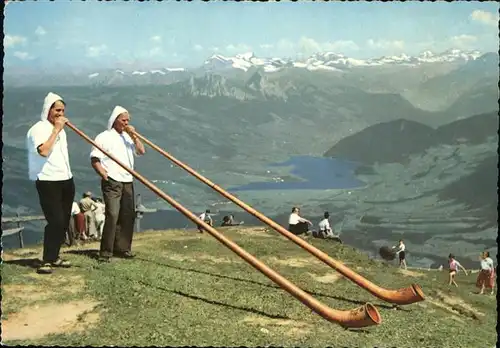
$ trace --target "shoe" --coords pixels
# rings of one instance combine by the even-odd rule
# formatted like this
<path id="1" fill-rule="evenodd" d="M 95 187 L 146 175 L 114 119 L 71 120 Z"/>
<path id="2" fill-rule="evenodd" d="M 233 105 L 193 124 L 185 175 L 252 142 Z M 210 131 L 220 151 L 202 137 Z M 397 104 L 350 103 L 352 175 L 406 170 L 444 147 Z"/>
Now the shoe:
<path id="1" fill-rule="evenodd" d="M 63 259 L 59 258 L 58 259 L 50 264 L 54 267 L 68 268 L 71 267 L 71 263 L 70 262 L 66 260 L 61 260 Z"/>
<path id="2" fill-rule="evenodd" d="M 131 252 L 127 251 L 123 252 L 117 252 L 113 255 L 116 257 L 126 259 L 131 259 L 135 257 Z"/>
<path id="3" fill-rule="evenodd" d="M 98 258 L 98 262 L 101 263 L 110 263 L 111 261 L 111 257 L 107 256 L 99 256 Z"/>
<path id="4" fill-rule="evenodd" d="M 40 274 L 51 274 L 53 273 L 52 264 L 47 262 L 43 262 L 37 269 L 37 273 Z"/>

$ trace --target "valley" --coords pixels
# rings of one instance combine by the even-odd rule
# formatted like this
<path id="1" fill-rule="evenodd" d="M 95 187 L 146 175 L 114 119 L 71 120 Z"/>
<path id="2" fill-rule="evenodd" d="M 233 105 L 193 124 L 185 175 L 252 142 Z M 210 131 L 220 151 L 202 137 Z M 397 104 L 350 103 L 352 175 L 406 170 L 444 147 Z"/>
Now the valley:
<path id="1" fill-rule="evenodd" d="M 133 123 L 142 134 L 224 188 L 247 188 L 234 192 L 244 201 L 284 224 L 291 206 L 300 205 L 307 216 L 316 221 L 326 209 L 332 213 L 334 226 L 341 229 L 348 242 L 373 255 L 380 245 L 391 243 L 404 235 L 414 263 L 426 267 L 437 264 L 449 251 L 449 238 L 456 240 L 455 253 L 474 261 L 478 250 L 497 247 L 492 242 L 496 235 L 496 176 L 498 113 L 497 54 L 450 50 L 441 54 L 426 53 L 418 57 L 383 57 L 362 62 L 332 54 L 317 54 L 303 61 L 278 64 L 279 60 L 259 60 L 251 54 L 226 59 L 224 64 L 210 64 L 224 59 L 212 57 L 199 69 L 159 69 L 138 73 L 116 70 L 85 75 L 68 75 L 63 79 L 56 79 L 58 86 L 45 86 L 34 77 L 12 78 L 7 75 L 4 93 L 4 163 L 3 214 L 39 214 L 35 188 L 26 178 L 27 162 L 24 146 L 24 137 L 29 127 L 38 117 L 43 97 L 49 89 L 64 96 L 71 121 L 92 137 L 102 130 L 114 104 L 125 105 L 131 113 Z M 240 213 L 238 208 L 150 150 L 146 157 L 138 159 L 137 170 L 191 210 L 199 213 L 208 207 Z M 77 196 L 87 190 L 99 193 L 99 182 L 88 161 L 89 146 L 69 131 L 71 160 L 77 184 Z M 306 172 L 326 171 L 319 160 L 323 156 L 359 163 L 347 177 L 358 185 L 340 187 L 339 175 L 324 173 L 321 179 L 325 186 L 298 186 Z M 137 188 L 147 206 L 163 210 L 172 208 L 138 183 Z M 174 226 L 187 224 L 185 217 L 162 218 L 160 213 L 153 224 L 159 228 L 169 228 L 175 219 L 181 219 Z M 301 161 L 306 168 L 273 165 L 303 156 L 313 162 Z M 33 223 L 29 228 L 33 241 L 41 239 L 40 227 Z M 240 219 L 250 220 L 243 212 Z M 275 64 L 277 69 L 265 68 Z"/>

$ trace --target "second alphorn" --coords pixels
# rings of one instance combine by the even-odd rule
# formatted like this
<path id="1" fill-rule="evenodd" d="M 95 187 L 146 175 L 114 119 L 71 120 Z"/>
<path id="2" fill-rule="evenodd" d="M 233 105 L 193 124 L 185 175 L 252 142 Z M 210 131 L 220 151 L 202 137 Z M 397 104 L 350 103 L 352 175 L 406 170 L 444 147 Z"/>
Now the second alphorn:
<path id="1" fill-rule="evenodd" d="M 185 216 L 196 224 L 200 225 L 211 235 L 256 269 L 312 310 L 330 322 L 334 322 L 346 328 L 358 328 L 381 324 L 381 317 L 376 307 L 369 303 L 356 309 L 345 311 L 341 311 L 333 309 L 320 302 L 259 260 L 209 225 L 200 219 L 182 205 L 166 194 L 144 177 L 134 170 L 128 167 L 116 158 L 103 149 L 84 133 L 78 129 L 71 123 L 67 121 L 66 125 L 85 140 L 97 148 L 108 157 L 119 165 L 152 191 L 165 200 Z"/>
<path id="2" fill-rule="evenodd" d="M 236 197 L 197 172 L 193 169 L 170 154 L 165 151 L 137 132 L 134 133 L 144 142 L 174 163 L 185 170 L 192 175 L 260 220 L 322 261 L 361 287 L 380 299 L 393 304 L 404 305 L 410 304 L 421 301 L 425 299 L 424 293 L 418 284 L 413 284 L 409 287 L 395 290 L 382 288 L 353 271 L 340 262 L 333 259 L 325 253 L 287 230 L 283 227 L 248 205 Z"/>

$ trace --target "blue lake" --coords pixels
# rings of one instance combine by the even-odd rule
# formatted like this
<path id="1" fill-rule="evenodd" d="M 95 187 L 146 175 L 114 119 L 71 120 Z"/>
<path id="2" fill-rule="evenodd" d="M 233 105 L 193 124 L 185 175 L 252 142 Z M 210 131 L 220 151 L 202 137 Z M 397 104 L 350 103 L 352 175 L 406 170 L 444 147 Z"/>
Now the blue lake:
<path id="1" fill-rule="evenodd" d="M 331 158 L 306 156 L 295 156 L 284 162 L 270 164 L 269 167 L 274 167 L 293 166 L 290 174 L 298 177 L 300 181 L 292 181 L 288 179 L 282 182 L 254 182 L 246 185 L 230 188 L 230 191 L 269 190 L 312 190 L 343 189 L 354 188 L 364 186 L 364 183 L 355 177 L 354 171 L 360 164 L 354 162 Z"/>

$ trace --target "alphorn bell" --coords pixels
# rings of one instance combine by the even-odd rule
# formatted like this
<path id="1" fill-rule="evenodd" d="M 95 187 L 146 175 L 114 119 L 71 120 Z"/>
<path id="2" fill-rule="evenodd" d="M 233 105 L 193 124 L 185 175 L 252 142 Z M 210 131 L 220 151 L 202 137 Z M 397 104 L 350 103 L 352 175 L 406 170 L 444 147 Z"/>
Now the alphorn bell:
<path id="1" fill-rule="evenodd" d="M 231 250 L 244 260 L 301 302 L 305 305 L 328 321 L 336 323 L 346 328 L 360 328 L 380 324 L 382 320 L 377 308 L 368 302 L 363 306 L 352 310 L 342 311 L 333 309 L 322 303 L 304 291 L 246 251 L 242 248 L 196 216 L 186 208 L 162 191 L 156 186 L 133 169 L 129 168 L 116 158 L 103 149 L 98 145 L 84 133 L 78 129 L 71 123 L 67 121 L 66 125 L 85 140 L 94 146 L 155 193 L 196 224 L 200 225 L 209 233 L 220 242 Z"/>
<path id="2" fill-rule="evenodd" d="M 325 253 L 287 230 L 283 227 L 248 205 L 236 197 L 197 172 L 193 169 L 170 154 L 165 151 L 137 132 L 134 133 L 147 144 L 174 163 L 204 183 L 266 224 L 316 257 L 361 287 L 380 299 L 393 304 L 404 305 L 410 304 L 421 301 L 425 299 L 424 293 L 418 284 L 413 284 L 409 287 L 395 290 L 383 288 L 377 285 L 353 271 L 340 262 L 333 259 Z"/>

